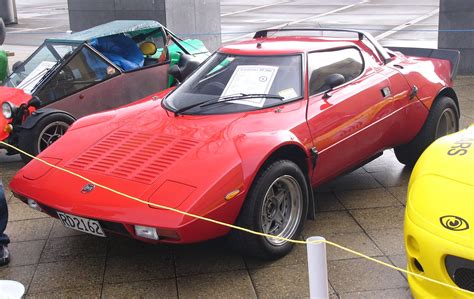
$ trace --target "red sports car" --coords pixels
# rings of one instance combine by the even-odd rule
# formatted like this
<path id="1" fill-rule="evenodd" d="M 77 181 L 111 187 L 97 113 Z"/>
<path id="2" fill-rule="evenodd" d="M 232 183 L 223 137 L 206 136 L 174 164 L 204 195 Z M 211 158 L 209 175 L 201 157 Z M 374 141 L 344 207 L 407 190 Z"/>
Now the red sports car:
<path id="1" fill-rule="evenodd" d="M 253 39 L 222 47 L 173 92 L 150 97 L 127 107 L 82 118 L 73 124 L 64 137 L 39 155 L 42 159 L 87 177 L 94 181 L 147 201 L 285 238 L 295 238 L 301 232 L 305 218 L 314 218 L 315 201 L 313 188 L 380 155 L 386 148 L 394 148 L 399 161 L 411 166 L 423 150 L 436 138 L 458 130 L 459 110 L 458 100 L 452 86 L 459 59 L 458 51 L 418 49 L 385 49 L 369 35 L 363 32 L 347 30 L 342 32 L 356 33 L 359 38 L 310 36 L 322 30 L 297 30 L 297 35 L 287 36 L 292 29 L 259 31 Z M 59 219 L 68 227 L 100 236 L 116 233 L 151 242 L 192 243 L 227 235 L 234 247 L 247 254 L 269 259 L 281 257 L 291 250 L 293 244 L 271 237 L 260 237 L 170 211 L 143 204 L 115 194 L 62 171 L 51 168 L 37 161 L 33 161 L 17 173 L 10 185 L 16 196 L 32 207 Z"/>

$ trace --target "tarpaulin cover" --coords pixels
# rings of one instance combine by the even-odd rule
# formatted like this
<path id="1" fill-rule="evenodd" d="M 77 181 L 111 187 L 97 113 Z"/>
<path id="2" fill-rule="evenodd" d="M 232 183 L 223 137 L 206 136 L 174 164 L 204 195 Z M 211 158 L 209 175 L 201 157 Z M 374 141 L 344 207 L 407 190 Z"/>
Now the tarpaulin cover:
<path id="1" fill-rule="evenodd" d="M 142 67 L 144 63 L 144 59 L 143 54 L 140 50 L 136 43 L 130 38 L 122 34 L 118 34 L 111 36 L 107 36 L 92 40 L 90 44 L 115 64 L 125 71 L 127 71 Z"/>

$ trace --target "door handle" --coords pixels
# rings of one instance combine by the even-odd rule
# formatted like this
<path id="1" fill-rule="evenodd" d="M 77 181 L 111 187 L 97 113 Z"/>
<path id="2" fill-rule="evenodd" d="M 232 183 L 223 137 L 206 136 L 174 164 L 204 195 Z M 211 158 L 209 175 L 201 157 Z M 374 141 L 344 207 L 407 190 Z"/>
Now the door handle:
<path id="1" fill-rule="evenodd" d="M 414 84 L 410 93 L 409 100 L 411 100 L 417 96 L 418 92 L 418 87 L 415 85 Z"/>
<path id="2" fill-rule="evenodd" d="M 382 87 L 381 91 L 383 98 L 386 98 L 390 96 L 391 94 L 391 92 L 390 87 L 387 86 L 383 88 Z"/>

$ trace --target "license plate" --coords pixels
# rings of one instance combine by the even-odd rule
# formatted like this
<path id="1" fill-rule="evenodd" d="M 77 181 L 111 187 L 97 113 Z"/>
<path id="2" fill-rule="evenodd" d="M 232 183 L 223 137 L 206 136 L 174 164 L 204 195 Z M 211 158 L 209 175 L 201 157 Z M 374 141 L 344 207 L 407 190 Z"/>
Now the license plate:
<path id="1" fill-rule="evenodd" d="M 97 236 L 106 237 L 98 221 L 81 217 L 68 214 L 57 211 L 59 218 L 64 226 L 83 232 L 95 235 Z"/>

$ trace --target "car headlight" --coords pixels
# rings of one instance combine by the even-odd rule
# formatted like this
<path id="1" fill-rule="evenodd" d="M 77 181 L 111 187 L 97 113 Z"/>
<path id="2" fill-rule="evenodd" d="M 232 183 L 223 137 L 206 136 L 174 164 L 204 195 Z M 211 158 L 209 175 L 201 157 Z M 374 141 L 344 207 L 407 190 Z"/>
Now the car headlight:
<path id="1" fill-rule="evenodd" d="M 6 102 L 2 103 L 2 115 L 7 119 L 8 119 L 12 118 L 16 110 L 16 107 L 10 103 L 9 102 Z"/>

